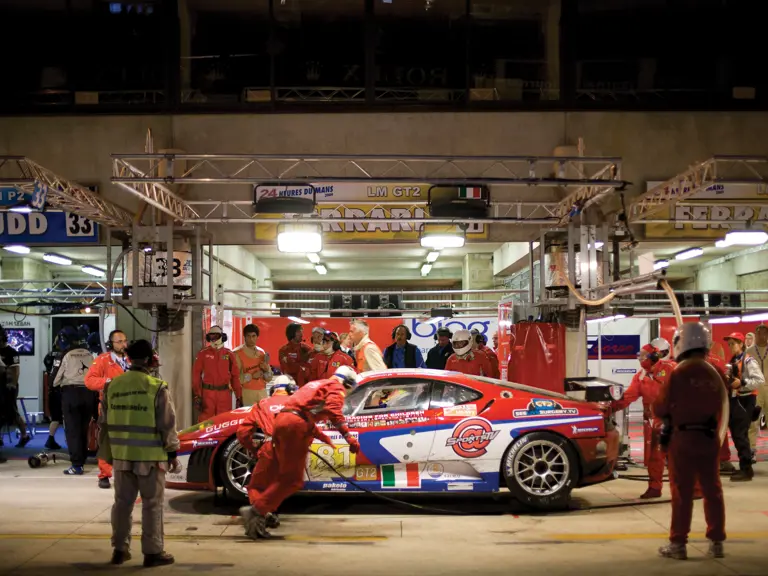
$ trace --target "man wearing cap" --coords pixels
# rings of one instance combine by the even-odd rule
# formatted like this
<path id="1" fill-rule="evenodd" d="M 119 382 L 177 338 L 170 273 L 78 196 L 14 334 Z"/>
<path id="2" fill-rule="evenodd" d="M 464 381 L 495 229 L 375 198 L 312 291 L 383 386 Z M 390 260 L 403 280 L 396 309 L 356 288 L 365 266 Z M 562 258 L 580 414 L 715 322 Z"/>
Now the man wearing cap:
<path id="1" fill-rule="evenodd" d="M 746 354 L 759 362 L 764 377 L 768 366 L 768 326 L 761 324 L 755 328 L 755 340 L 753 345 L 747 348 Z M 749 432 L 749 436 L 752 455 L 752 462 L 756 464 L 756 446 L 760 431 L 760 418 L 759 414 L 755 414 L 756 417 L 752 423 Z M 763 414 L 768 407 L 768 385 L 764 382 L 759 387 L 758 393 L 755 401 Z"/>
<path id="2" fill-rule="evenodd" d="M 436 333 L 436 337 L 437 343 L 427 354 L 426 364 L 427 368 L 440 370 L 444 370 L 448 359 L 454 352 L 451 342 L 452 333 L 447 327 L 439 327 Z"/>
<path id="3" fill-rule="evenodd" d="M 243 406 L 242 390 L 240 379 L 240 370 L 231 350 L 224 346 L 226 335 L 219 326 L 212 326 L 206 335 L 206 341 L 210 344 L 199 352 L 195 360 L 192 371 L 192 385 L 194 405 L 198 412 L 198 421 L 202 422 L 232 409 L 232 394 L 234 393 L 237 408 Z"/>
<path id="4" fill-rule="evenodd" d="M 745 338 L 742 333 L 735 332 L 724 338 L 731 352 L 732 356 L 727 373 L 727 383 L 731 390 L 729 426 L 733 442 L 739 457 L 739 470 L 731 475 L 731 481 L 751 481 L 754 475 L 752 467 L 752 455 L 749 437 L 749 430 L 755 410 L 757 394 L 765 382 L 759 361 L 745 353 L 744 342 Z"/>

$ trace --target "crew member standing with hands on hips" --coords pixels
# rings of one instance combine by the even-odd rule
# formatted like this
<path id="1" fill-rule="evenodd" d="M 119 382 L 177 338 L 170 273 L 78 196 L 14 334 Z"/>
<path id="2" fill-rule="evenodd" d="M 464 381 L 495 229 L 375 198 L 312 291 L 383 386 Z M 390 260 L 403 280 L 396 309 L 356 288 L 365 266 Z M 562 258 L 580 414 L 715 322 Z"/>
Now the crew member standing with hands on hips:
<path id="1" fill-rule="evenodd" d="M 85 384 L 88 389 L 99 393 L 99 400 L 103 400 L 103 391 L 106 384 L 116 377 L 124 373 L 128 367 L 128 361 L 125 353 L 128 343 L 127 336 L 121 330 L 113 330 L 109 335 L 106 345 L 108 351 L 98 356 L 89 369 L 85 377 Z M 112 475 L 112 467 L 102 459 L 98 459 L 99 475 L 99 487 L 105 489 L 110 488 L 110 479 Z"/>
<path id="2" fill-rule="evenodd" d="M 127 347 L 127 355 L 131 363 L 130 368 L 126 373 L 115 378 L 105 386 L 100 412 L 100 456 L 114 465 L 115 487 L 115 500 L 111 515 L 113 553 L 111 563 L 118 565 L 130 560 L 132 514 L 137 495 L 142 498 L 142 533 L 141 542 L 145 568 L 174 563 L 173 556 L 164 551 L 163 508 L 166 470 L 176 474 L 182 470 L 176 455 L 180 445 L 176 430 L 176 416 L 167 384 L 149 374 L 160 364 L 148 340 L 139 340 Z"/>

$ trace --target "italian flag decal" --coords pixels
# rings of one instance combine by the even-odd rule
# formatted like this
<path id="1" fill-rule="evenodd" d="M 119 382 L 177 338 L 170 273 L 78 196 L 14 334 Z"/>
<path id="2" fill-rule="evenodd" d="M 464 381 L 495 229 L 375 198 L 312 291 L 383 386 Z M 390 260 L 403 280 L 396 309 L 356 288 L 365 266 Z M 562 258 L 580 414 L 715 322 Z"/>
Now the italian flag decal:
<path id="1" fill-rule="evenodd" d="M 468 199 L 482 199 L 482 189 L 479 187 L 459 187 L 459 198 Z"/>
<path id="2" fill-rule="evenodd" d="M 381 465 L 382 488 L 413 488 L 417 489 L 421 487 L 421 481 L 419 471 L 419 466 L 416 462 L 407 464 Z"/>

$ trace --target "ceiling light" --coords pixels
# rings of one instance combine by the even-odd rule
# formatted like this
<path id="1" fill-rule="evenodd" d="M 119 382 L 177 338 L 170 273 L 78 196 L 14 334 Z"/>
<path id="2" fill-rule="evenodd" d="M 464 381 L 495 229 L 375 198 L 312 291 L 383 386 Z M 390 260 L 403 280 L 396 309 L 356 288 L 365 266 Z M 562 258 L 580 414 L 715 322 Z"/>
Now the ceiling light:
<path id="1" fill-rule="evenodd" d="M 658 260 L 654 263 L 653 267 L 654 271 L 659 270 L 663 268 L 667 268 L 669 265 L 669 261 L 667 260 Z"/>
<path id="2" fill-rule="evenodd" d="M 424 263 L 421 267 L 421 275 L 423 276 L 427 276 L 430 272 L 432 268 L 432 264 L 428 263 Z"/>
<path id="3" fill-rule="evenodd" d="M 768 233 L 761 230 L 742 230 L 740 231 L 731 231 L 726 234 L 725 241 L 729 245 L 760 245 L 768 241 Z"/>
<path id="4" fill-rule="evenodd" d="M 327 273 L 327 269 L 325 265 L 321 264 L 316 264 L 315 267 L 316 272 L 321 275 L 326 275 Z"/>
<path id="5" fill-rule="evenodd" d="M 142 248 L 142 250 L 146 253 L 150 253 L 153 251 L 153 247 L 151 245 L 147 245 Z"/>
<path id="6" fill-rule="evenodd" d="M 729 246 L 730 246 L 730 244 L 727 240 L 723 239 L 715 241 L 715 247 L 718 248 L 725 248 Z"/>
<path id="7" fill-rule="evenodd" d="M 314 253 L 307 253 L 306 255 L 309 261 L 314 264 L 318 264 L 320 261 L 318 254 Z"/>
<path id="8" fill-rule="evenodd" d="M 768 321 L 768 312 L 763 312 L 761 313 L 756 313 L 742 316 L 741 320 L 744 322 Z"/>
<path id="9" fill-rule="evenodd" d="M 441 252 L 437 251 L 432 251 L 427 254 L 427 255 L 426 259 L 427 263 L 434 263 L 438 258 Z"/>
<path id="10" fill-rule="evenodd" d="M 595 248 L 598 249 L 602 248 L 604 246 L 604 242 L 600 241 L 596 241 L 595 244 Z M 588 244 L 587 247 L 589 249 L 591 248 L 591 244 Z"/>
<path id="11" fill-rule="evenodd" d="M 91 312 L 91 308 L 89 307 L 85 307 L 84 309 L 84 313 L 86 314 L 90 314 Z"/>
<path id="12" fill-rule="evenodd" d="M 287 318 L 293 322 L 300 324 L 309 324 L 309 321 L 303 319 L 299 317 L 291 316 Z"/>
<path id="13" fill-rule="evenodd" d="M 675 255 L 675 260 L 686 260 L 694 258 L 703 255 L 703 249 L 699 248 L 692 248 L 687 250 L 686 250 Z"/>
<path id="14" fill-rule="evenodd" d="M 30 248 L 26 246 L 22 245 L 9 245 L 3 247 L 5 250 L 19 254 L 30 254 Z"/>
<path id="15" fill-rule="evenodd" d="M 447 318 L 443 317 L 437 316 L 439 317 L 435 317 L 431 318 L 424 323 L 428 324 L 433 325 L 441 322 Z"/>
<path id="16" fill-rule="evenodd" d="M 278 227 L 277 243 L 279 252 L 290 253 L 316 253 L 322 251 L 322 236 L 320 226 L 311 224 L 283 224 Z"/>
<path id="17" fill-rule="evenodd" d="M 9 209 L 9 211 L 19 213 L 31 213 L 33 209 L 28 205 L 21 205 L 19 206 L 15 206 Z"/>
<path id="18" fill-rule="evenodd" d="M 87 274 L 98 277 L 105 277 L 106 275 L 105 271 L 95 267 L 86 265 L 81 267 L 81 271 Z"/>
<path id="19" fill-rule="evenodd" d="M 72 260 L 63 256 L 52 253 L 46 253 L 43 257 L 44 260 L 48 262 L 60 265 L 68 266 L 72 264 Z"/>
<path id="20" fill-rule="evenodd" d="M 603 317 L 590 319 L 586 320 L 586 323 L 599 323 L 612 321 L 626 318 L 626 315 L 622 314 L 617 314 L 615 315 L 607 316 Z"/>
<path id="21" fill-rule="evenodd" d="M 465 235 L 459 232 L 455 233 L 448 233 L 443 232 L 439 233 L 423 233 L 420 239 L 421 246 L 425 248 L 430 248 L 434 250 L 439 250 L 447 248 L 460 248 L 464 246 L 465 242 Z"/>
<path id="22" fill-rule="evenodd" d="M 709 317 L 709 324 L 733 324 L 738 323 L 742 320 L 740 316 L 732 316 L 728 317 Z"/>

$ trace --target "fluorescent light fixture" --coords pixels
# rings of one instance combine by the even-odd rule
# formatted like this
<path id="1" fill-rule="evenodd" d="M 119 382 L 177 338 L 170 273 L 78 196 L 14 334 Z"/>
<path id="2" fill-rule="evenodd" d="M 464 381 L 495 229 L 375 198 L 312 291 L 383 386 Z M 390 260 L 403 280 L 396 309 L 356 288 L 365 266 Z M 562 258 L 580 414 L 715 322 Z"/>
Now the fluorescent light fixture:
<path id="1" fill-rule="evenodd" d="M 320 260 L 318 254 L 314 253 L 307 253 L 306 255 L 309 261 L 314 264 L 319 264 Z"/>
<path id="2" fill-rule="evenodd" d="M 607 316 L 603 317 L 590 319 L 586 320 L 586 323 L 600 323 L 612 321 L 626 318 L 626 315 L 622 314 L 617 314 L 615 315 Z"/>
<path id="3" fill-rule="evenodd" d="M 19 206 L 15 206 L 9 209 L 9 211 L 19 213 L 31 213 L 33 210 L 30 206 L 26 205 L 21 205 Z"/>
<path id="4" fill-rule="evenodd" d="M 84 311 L 86 314 L 90 314 L 91 313 L 91 309 L 90 307 L 86 307 L 85 306 Z"/>
<path id="5" fill-rule="evenodd" d="M 658 260 L 654 263 L 653 267 L 654 271 L 669 267 L 669 261 L 667 260 Z"/>
<path id="6" fill-rule="evenodd" d="M 675 260 L 686 260 L 694 258 L 703 255 L 703 249 L 699 248 L 692 248 L 687 250 L 686 250 L 675 255 Z"/>
<path id="7" fill-rule="evenodd" d="M 301 308 L 280 308 L 279 312 L 279 316 L 287 318 L 293 322 L 301 324 L 307 324 L 310 322 L 301 318 Z"/>
<path id="8" fill-rule="evenodd" d="M 48 262 L 60 265 L 67 266 L 72 265 L 72 260 L 63 256 L 52 253 L 46 253 L 43 255 L 43 259 Z"/>
<path id="9" fill-rule="evenodd" d="M 325 265 L 321 264 L 316 264 L 315 267 L 316 272 L 321 275 L 326 275 L 327 273 L 327 269 Z"/>
<path id="10" fill-rule="evenodd" d="M 423 276 L 427 276 L 430 272 L 432 268 L 432 264 L 428 263 L 424 263 L 421 267 L 421 275 Z"/>
<path id="11" fill-rule="evenodd" d="M 600 241 L 596 241 L 595 244 L 595 248 L 598 249 L 602 248 L 604 246 L 604 242 Z M 591 248 L 591 244 L 588 244 L 587 248 L 589 249 Z"/>
<path id="12" fill-rule="evenodd" d="M 741 320 L 744 322 L 765 321 L 768 321 L 768 312 L 763 312 L 759 313 L 755 313 L 742 316 Z"/>
<path id="13" fill-rule="evenodd" d="M 438 258 L 441 252 L 437 251 L 432 251 L 427 254 L 426 261 L 428 263 L 434 263 Z"/>
<path id="14" fill-rule="evenodd" d="M 87 274 L 98 277 L 105 277 L 106 275 L 105 271 L 95 267 L 86 265 L 81 267 L 81 271 Z"/>
<path id="15" fill-rule="evenodd" d="M 428 324 L 433 325 L 441 322 L 447 318 L 443 317 L 437 316 L 439 317 L 435 317 L 431 318 L 424 323 Z"/>
<path id="16" fill-rule="evenodd" d="M 465 236 L 462 232 L 452 233 L 423 233 L 420 239 L 421 247 L 428 248 L 435 250 L 439 250 L 447 248 L 460 248 L 464 246 L 465 242 Z"/>
<path id="17" fill-rule="evenodd" d="M 22 245 L 9 245 L 2 247 L 7 251 L 19 254 L 29 254 L 31 250 L 29 247 Z"/>
<path id="18" fill-rule="evenodd" d="M 309 321 L 303 319 L 299 317 L 291 316 L 287 318 L 293 322 L 300 324 L 309 324 Z"/>
<path id="19" fill-rule="evenodd" d="M 730 245 L 727 240 L 723 239 L 715 241 L 715 247 L 718 248 L 725 248 L 729 246 L 731 246 Z"/>
<path id="20" fill-rule="evenodd" d="M 730 317 L 709 317 L 708 324 L 733 324 L 738 323 L 742 320 L 740 316 L 732 316 Z"/>
<path id="21" fill-rule="evenodd" d="M 151 245 L 147 245 L 142 248 L 142 250 L 146 253 L 150 253 L 153 251 L 153 247 Z"/>
<path id="22" fill-rule="evenodd" d="M 742 230 L 740 231 L 731 231 L 726 234 L 725 241 L 728 245 L 760 245 L 768 241 L 768 233 L 761 230 Z"/>
<path id="23" fill-rule="evenodd" d="M 316 253 L 322 251 L 322 236 L 320 226 L 311 224 L 283 224 L 278 227 L 277 245 L 280 252 L 289 253 Z"/>

